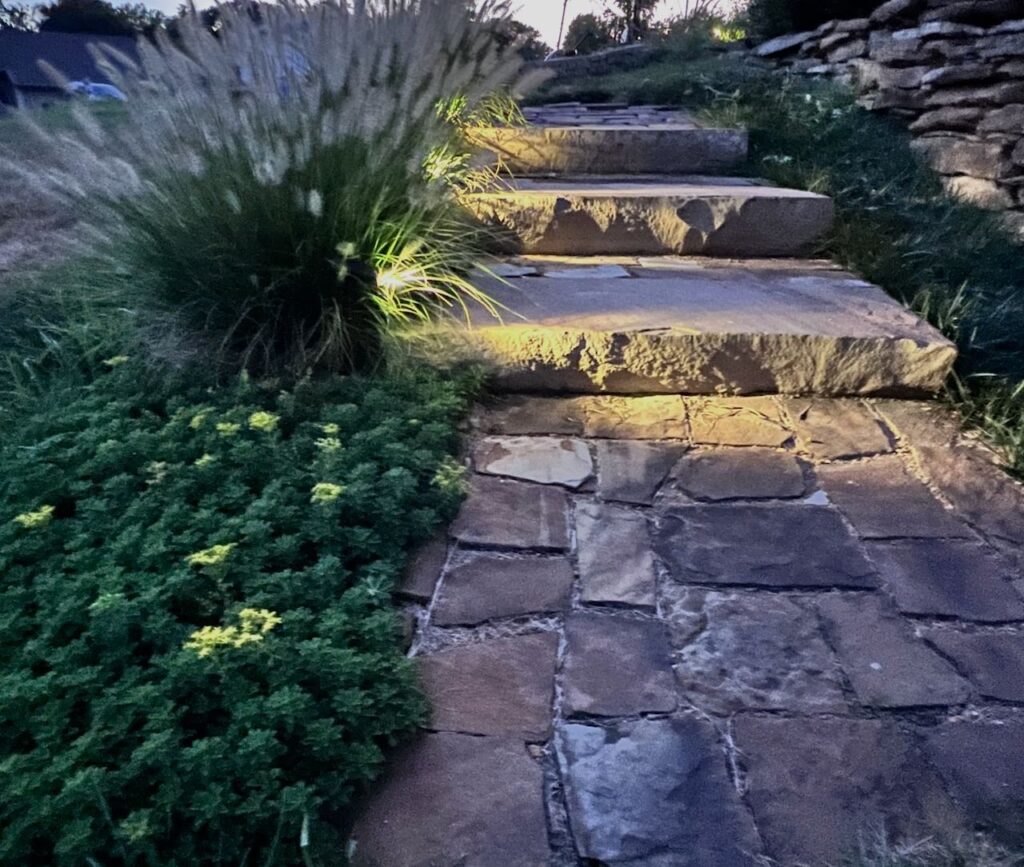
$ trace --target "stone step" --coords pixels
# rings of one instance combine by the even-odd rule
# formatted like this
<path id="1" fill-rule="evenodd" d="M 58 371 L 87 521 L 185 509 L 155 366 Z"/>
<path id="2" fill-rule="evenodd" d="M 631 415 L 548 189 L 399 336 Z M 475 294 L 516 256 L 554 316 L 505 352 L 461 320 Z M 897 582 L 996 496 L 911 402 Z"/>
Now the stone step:
<path id="1" fill-rule="evenodd" d="M 501 269 L 508 277 L 480 276 L 476 284 L 507 309 L 500 323 L 482 309 L 472 310 L 465 334 L 473 352 L 485 354 L 497 367 L 497 385 L 501 390 L 540 392 L 646 394 L 776 393 L 837 396 L 850 395 L 918 396 L 940 390 L 956 357 L 956 346 L 877 287 L 822 262 L 794 260 L 729 261 L 669 257 L 611 261 L 587 268 L 587 260 L 530 261 Z"/>
<path id="2" fill-rule="evenodd" d="M 510 248 L 518 252 L 569 255 L 595 255 L 678 254 L 724 256 L 792 256 L 803 252 L 832 225 L 833 205 L 829 198 L 808 192 L 776 188 L 745 179 L 692 176 L 628 179 L 604 176 L 552 180 L 518 179 L 508 189 L 468 195 L 465 203 L 480 219 L 504 233 Z"/>
<path id="3" fill-rule="evenodd" d="M 707 128 L 682 120 L 647 126 L 626 125 L 620 122 L 603 124 L 480 128 L 472 132 L 473 142 L 502 162 L 509 171 L 520 176 L 570 173 L 587 174 L 685 174 L 723 171 L 741 164 L 747 155 L 747 135 L 746 130 Z"/>

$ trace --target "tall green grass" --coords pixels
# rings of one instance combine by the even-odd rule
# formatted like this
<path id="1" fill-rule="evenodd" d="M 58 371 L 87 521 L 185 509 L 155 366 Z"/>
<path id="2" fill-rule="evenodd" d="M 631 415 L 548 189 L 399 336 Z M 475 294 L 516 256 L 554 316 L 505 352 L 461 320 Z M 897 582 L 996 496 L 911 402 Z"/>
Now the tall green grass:
<path id="1" fill-rule="evenodd" d="M 750 129 L 750 160 L 738 172 L 831 196 L 836 204 L 836 224 L 816 251 L 865 276 L 917 311 L 959 343 L 961 354 L 946 396 L 1004 452 L 1009 468 L 1024 475 L 1024 284 L 1024 250 L 1004 229 L 998 215 L 946 196 L 937 175 L 924 165 L 910 148 L 910 136 L 898 122 L 859 108 L 847 88 L 780 74 L 724 57 L 705 57 L 692 63 L 668 56 L 636 71 L 589 78 L 557 85 L 539 93 L 535 100 L 612 100 L 683 105 L 698 110 L 710 122 Z"/>

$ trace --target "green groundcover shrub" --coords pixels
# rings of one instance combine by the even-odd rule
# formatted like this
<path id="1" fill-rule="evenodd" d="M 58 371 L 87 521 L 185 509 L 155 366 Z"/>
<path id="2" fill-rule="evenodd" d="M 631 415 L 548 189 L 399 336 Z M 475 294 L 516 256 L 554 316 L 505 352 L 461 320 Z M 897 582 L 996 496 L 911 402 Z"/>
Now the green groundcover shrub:
<path id="1" fill-rule="evenodd" d="M 15 865 L 276 865 L 302 863 L 356 790 L 379 770 L 383 749 L 421 720 L 422 705 L 403 655 L 390 594 L 408 551 L 452 515 L 461 494 L 461 475 L 449 459 L 465 394 L 459 386 L 426 376 L 390 381 L 339 380 L 281 389 L 246 383 L 215 391 L 145 383 L 133 363 L 110 358 L 111 372 L 72 394 L 54 394 L 6 435 L 0 451 L 0 572 L 0 863 Z"/>

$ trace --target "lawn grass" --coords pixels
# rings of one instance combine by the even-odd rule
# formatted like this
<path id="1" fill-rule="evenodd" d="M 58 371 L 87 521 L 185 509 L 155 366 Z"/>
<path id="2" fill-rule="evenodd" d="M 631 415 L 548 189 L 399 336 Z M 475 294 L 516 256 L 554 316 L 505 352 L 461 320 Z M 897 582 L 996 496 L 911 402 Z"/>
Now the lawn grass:
<path id="1" fill-rule="evenodd" d="M 750 130 L 750 160 L 737 172 L 831 196 L 836 204 L 836 224 L 814 253 L 831 258 L 879 286 L 920 313 L 958 343 L 961 354 L 945 397 L 1004 454 L 1009 470 L 1024 477 L 1024 282 L 1024 251 L 1002 227 L 998 216 L 946 196 L 938 177 L 910 150 L 910 136 L 897 121 L 858 108 L 849 90 L 834 84 L 767 71 L 727 56 L 707 57 L 693 61 L 664 56 L 642 69 L 557 83 L 539 92 L 532 101 L 618 101 L 686 106 L 699 111 L 707 121 Z"/>

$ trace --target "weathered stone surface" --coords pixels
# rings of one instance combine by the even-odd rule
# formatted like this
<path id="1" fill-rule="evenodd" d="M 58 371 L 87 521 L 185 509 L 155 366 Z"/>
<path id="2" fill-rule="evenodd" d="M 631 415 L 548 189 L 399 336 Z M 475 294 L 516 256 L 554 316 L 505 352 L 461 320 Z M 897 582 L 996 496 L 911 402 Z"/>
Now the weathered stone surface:
<path id="1" fill-rule="evenodd" d="M 432 613 L 432 622 L 437 626 L 471 625 L 494 619 L 566 610 L 569 606 L 573 574 L 570 564 L 564 557 L 510 557 L 487 553 L 471 553 L 452 566 L 446 575 Z"/>
<path id="2" fill-rule="evenodd" d="M 1024 128 L 1024 104 L 1017 104 L 1003 107 L 989 113 L 978 123 L 978 132 L 1001 132 L 1020 133 Z"/>
<path id="3" fill-rule="evenodd" d="M 929 539 L 925 540 L 908 540 L 868 546 L 868 551 L 901 611 L 917 615 L 945 616 L 977 621 L 1000 622 L 1024 619 L 1024 602 L 1009 582 L 1015 572 L 1008 563 L 977 543 Z"/>
<path id="4" fill-rule="evenodd" d="M 657 621 L 618 615 L 577 612 L 568 617 L 566 623 L 567 652 L 563 676 L 565 713 L 569 716 L 584 714 L 609 717 L 671 711 L 677 706 L 669 645 L 662 624 Z"/>
<path id="5" fill-rule="evenodd" d="M 798 254 L 829 228 L 833 214 L 832 200 L 812 193 L 763 186 L 734 178 L 669 178 L 658 182 L 647 180 L 628 183 L 596 175 L 585 182 L 570 180 L 518 180 L 514 189 L 479 193 L 464 197 L 465 204 L 483 221 L 501 229 L 522 252 L 575 255 L 600 254 L 657 254 L 672 253 L 747 256 L 781 256 Z"/>
<path id="6" fill-rule="evenodd" d="M 418 679 L 430 706 L 431 716 L 429 727 L 433 730 L 520 737 L 529 741 L 543 741 L 550 737 L 558 634 L 549 632 L 494 639 L 450 648 L 416 658 Z"/>
<path id="7" fill-rule="evenodd" d="M 911 131 L 922 133 L 941 130 L 956 130 L 969 131 L 974 129 L 978 121 L 985 113 L 985 109 L 970 107 L 947 107 L 926 112 L 916 119 L 910 126 Z"/>
<path id="8" fill-rule="evenodd" d="M 816 613 L 788 597 L 758 593 L 725 593 L 667 586 L 663 600 L 673 642 L 677 648 L 675 672 L 680 685 L 690 702 L 713 713 L 728 714 L 743 710 L 782 710 L 805 713 L 839 712 L 846 708 L 842 691 L 842 676 L 832 652 L 823 641 Z"/>
<path id="9" fill-rule="evenodd" d="M 945 86 L 951 84 L 972 81 L 981 81 L 991 78 L 995 71 L 995 67 L 990 64 L 960 64 L 956 65 L 940 67 L 927 70 L 921 77 L 920 84 L 936 87 Z"/>
<path id="10" fill-rule="evenodd" d="M 891 452 L 893 448 L 892 440 L 884 426 L 862 402 L 845 400 L 783 399 L 783 405 L 794 422 L 799 445 L 816 458 L 830 460 L 858 457 Z"/>
<path id="11" fill-rule="evenodd" d="M 478 428 L 488 433 L 515 435 L 544 434 L 569 436 L 582 434 L 585 400 L 580 398 L 550 398 L 517 395 L 496 399 L 479 413 Z"/>
<path id="12" fill-rule="evenodd" d="M 761 397 L 746 398 L 720 398 L 690 399 L 687 404 L 693 440 L 700 444 L 727 446 L 762 446 L 778 448 L 788 444 L 792 438 L 792 434 L 783 418 L 780 406 L 773 398 Z"/>
<path id="13" fill-rule="evenodd" d="M 483 476 L 474 476 L 471 481 L 470 492 L 450 530 L 451 534 L 464 543 L 518 548 L 563 549 L 569 547 L 566 521 L 567 501 L 565 493 L 559 489 Z"/>
<path id="14" fill-rule="evenodd" d="M 474 468 L 481 473 L 504 476 L 545 484 L 557 484 L 575 488 L 587 481 L 593 473 L 593 463 L 586 443 L 578 439 L 547 437 L 525 437 L 489 437 L 478 441 L 474 449 Z"/>
<path id="15" fill-rule="evenodd" d="M 836 64 L 842 63 L 855 58 L 863 57 L 867 51 L 868 47 L 867 41 L 863 39 L 855 39 L 829 52 L 827 56 L 829 63 Z"/>
<path id="16" fill-rule="evenodd" d="M 987 210 L 1001 210 L 1014 206 L 1014 200 L 1006 189 L 993 181 L 985 179 L 965 176 L 944 177 L 943 183 L 948 192 L 956 198 L 962 199 Z"/>
<path id="17" fill-rule="evenodd" d="M 869 17 L 869 23 L 874 24 L 885 24 L 898 19 L 902 16 L 909 15 L 923 5 L 923 0 L 889 0 L 876 8 Z"/>
<path id="18" fill-rule="evenodd" d="M 1016 846 L 1024 845 L 1024 824 L 1020 821 L 1024 811 L 1024 751 L 1020 748 L 1024 740 L 1024 723 L 1020 719 L 993 722 L 963 721 L 944 723 L 926 734 L 926 750 L 953 795 L 965 808 L 968 818 L 975 826 L 990 829 L 1006 844 Z"/>
<path id="19" fill-rule="evenodd" d="M 680 460 L 672 474 L 672 484 L 695 499 L 717 501 L 735 499 L 783 499 L 800 497 L 807 491 L 801 464 L 791 455 L 766 449 L 753 448 L 749 449 L 731 449 L 690 453 Z"/>
<path id="20" fill-rule="evenodd" d="M 569 816 L 581 856 L 590 863 L 652 867 L 681 867 L 719 864 L 734 867 L 758 864 L 759 840 L 750 818 L 728 776 L 723 754 L 711 724 L 688 716 L 682 719 L 646 720 L 618 724 L 612 728 L 574 724 L 564 726 L 557 735 L 559 761 L 565 779 Z"/>
<path id="21" fill-rule="evenodd" d="M 812 31 L 807 31 L 780 36 L 762 43 L 754 50 L 759 57 L 771 57 L 793 51 L 815 35 Z"/>
<path id="22" fill-rule="evenodd" d="M 674 395 L 658 395 L 642 397 L 617 397 L 611 396 L 588 398 L 585 407 L 585 432 L 587 436 L 598 438 L 671 439 L 685 439 L 687 435 L 684 405 L 682 399 Z"/>
<path id="23" fill-rule="evenodd" d="M 683 445 L 640 442 L 628 440 L 599 440 L 595 447 L 598 469 L 597 492 L 601 499 L 639 504 L 650 504 L 673 466 L 686 449 Z"/>
<path id="24" fill-rule="evenodd" d="M 550 859 L 544 807 L 542 768 L 529 757 L 521 739 L 441 733 L 422 736 L 415 743 L 395 753 L 383 780 L 378 783 L 363 810 L 351 837 L 355 844 L 353 862 L 356 867 L 446 867 L 547 867 Z"/>
<path id="25" fill-rule="evenodd" d="M 445 535 L 441 532 L 421 547 L 407 565 L 397 592 L 400 596 L 423 602 L 429 601 L 446 562 L 448 551 L 448 543 Z"/>
<path id="26" fill-rule="evenodd" d="M 525 278 L 506 282 L 479 280 L 478 286 L 517 315 L 498 324 L 486 311 L 473 309 L 470 326 L 457 341 L 485 356 L 497 366 L 497 385 L 504 390 L 570 390 L 579 392 L 699 394 L 732 393 L 911 394 L 940 389 L 957 352 L 951 343 L 880 290 L 845 273 L 798 265 L 789 270 L 687 264 L 627 280 Z"/>
<path id="27" fill-rule="evenodd" d="M 1024 632 L 1004 632 L 968 633 L 946 628 L 932 628 L 924 631 L 924 637 L 956 665 L 983 697 L 1014 702 L 1024 702 Z"/>
<path id="28" fill-rule="evenodd" d="M 959 104 L 1004 106 L 1008 103 L 1024 101 L 1024 82 L 1014 82 L 1010 81 L 986 86 L 951 87 L 937 90 L 927 97 L 926 104 L 930 106 L 961 105 Z"/>
<path id="29" fill-rule="evenodd" d="M 769 855 L 782 865 L 838 864 L 857 846 L 859 835 L 883 822 L 894 838 L 916 840 L 937 832 L 955 832 L 958 816 L 936 777 L 908 737 L 890 722 L 832 718 L 789 719 L 740 716 L 735 720 L 734 737 L 746 768 L 747 798 Z"/>
<path id="30" fill-rule="evenodd" d="M 860 535 L 866 538 L 929 537 L 963 537 L 971 535 L 967 529 L 928 489 L 926 485 L 910 475 L 898 456 L 883 456 L 862 462 L 825 465 L 817 467 L 818 478 L 831 500 L 844 514 Z"/>
<path id="31" fill-rule="evenodd" d="M 888 613 L 878 598 L 873 596 L 831 596 L 818 601 L 818 608 L 825 620 L 840 662 L 859 700 L 867 705 L 886 708 L 957 705 L 965 701 L 969 694 L 968 685 L 947 663 L 911 632 L 909 625 Z"/>
<path id="32" fill-rule="evenodd" d="M 475 129 L 471 131 L 471 141 L 499 158 L 508 170 L 518 175 L 535 173 L 602 174 L 667 174 L 713 172 L 734 166 L 746 159 L 747 135 L 745 130 L 703 128 L 693 123 L 678 123 L 647 126 L 618 125 L 515 127 Z"/>
<path id="33" fill-rule="evenodd" d="M 1010 173 L 1011 165 L 1006 153 L 1006 146 L 1000 142 L 985 142 L 945 136 L 924 137 L 913 143 L 914 149 L 924 154 L 927 160 L 936 171 L 946 174 L 965 174 L 980 178 L 996 179 Z"/>
<path id="34" fill-rule="evenodd" d="M 671 577 L 681 583 L 753 585 L 773 587 L 828 587 L 873 588 L 877 580 L 872 567 L 834 510 L 816 505 L 706 505 L 676 507 L 665 515 L 655 536 L 655 551 L 667 566 Z"/>
<path id="35" fill-rule="evenodd" d="M 577 547 L 581 586 L 581 597 L 584 602 L 604 603 L 619 603 L 650 607 L 654 607 L 656 577 L 654 561 L 646 520 L 642 514 L 620 506 L 589 502 L 577 504 L 576 513 Z"/>

